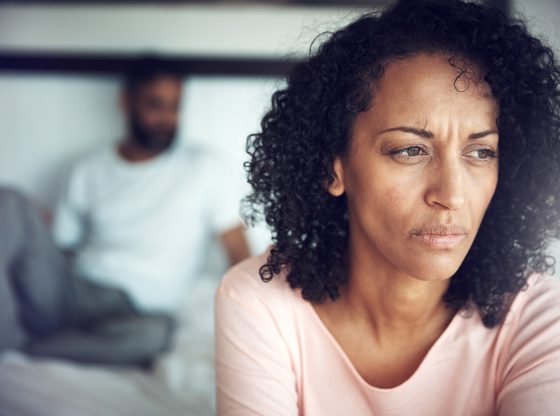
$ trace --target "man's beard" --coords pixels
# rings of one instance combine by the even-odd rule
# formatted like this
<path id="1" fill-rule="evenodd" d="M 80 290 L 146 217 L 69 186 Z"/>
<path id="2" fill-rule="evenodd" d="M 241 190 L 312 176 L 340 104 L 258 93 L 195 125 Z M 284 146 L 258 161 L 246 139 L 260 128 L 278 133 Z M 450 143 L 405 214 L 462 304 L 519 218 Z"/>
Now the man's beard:
<path id="1" fill-rule="evenodd" d="M 129 126 L 132 141 L 144 150 L 152 152 L 162 152 L 168 149 L 174 143 L 176 134 L 176 128 L 157 129 L 152 129 L 148 128 L 141 123 L 138 118 L 133 115 L 130 119 Z"/>

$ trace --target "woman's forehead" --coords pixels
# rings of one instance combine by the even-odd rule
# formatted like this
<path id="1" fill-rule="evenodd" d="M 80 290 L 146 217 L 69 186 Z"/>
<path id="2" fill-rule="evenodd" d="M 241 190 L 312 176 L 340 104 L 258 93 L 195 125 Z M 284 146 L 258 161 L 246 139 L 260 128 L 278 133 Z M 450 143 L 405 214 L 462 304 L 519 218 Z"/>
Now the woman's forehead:
<path id="1" fill-rule="evenodd" d="M 481 118 L 495 120 L 498 110 L 496 101 L 490 93 L 490 88 L 484 80 L 481 72 L 477 66 L 465 60 L 456 59 L 444 54 L 420 54 L 388 62 L 382 76 L 375 84 L 373 88 L 373 96 L 371 108 L 378 116 L 393 118 L 427 118 L 434 113 L 452 113 L 469 114 L 470 118 Z"/>
<path id="2" fill-rule="evenodd" d="M 457 93 L 465 93 L 483 95 L 490 94 L 490 89 L 484 78 L 482 70 L 473 62 L 463 58 L 444 53 L 420 53 L 409 56 L 391 60 L 385 64 L 383 74 L 375 85 L 380 89 L 389 84 L 390 89 L 396 91 L 408 91 L 422 89 L 432 89 L 438 87 L 447 91 Z"/>

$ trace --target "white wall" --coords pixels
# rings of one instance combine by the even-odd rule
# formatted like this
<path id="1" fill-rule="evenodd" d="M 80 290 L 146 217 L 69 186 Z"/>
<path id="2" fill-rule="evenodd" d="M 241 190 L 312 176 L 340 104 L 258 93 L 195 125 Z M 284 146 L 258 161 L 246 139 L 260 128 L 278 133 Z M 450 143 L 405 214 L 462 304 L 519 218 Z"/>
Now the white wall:
<path id="1" fill-rule="evenodd" d="M 545 40 L 550 47 L 552 47 L 556 54 L 558 63 L 560 60 L 560 0 L 513 0 L 513 6 L 516 13 L 527 21 L 529 29 L 536 35 Z M 560 277 L 560 240 L 550 248 L 550 254 L 556 257 L 558 262 L 556 268 L 556 275 Z"/>
<path id="2" fill-rule="evenodd" d="M 136 5 L 70 5 L 48 6 L 0 5 L 0 49 L 31 50 L 41 49 L 63 51 L 105 51 L 127 53 L 150 50 L 168 53 L 203 55 L 234 55 L 268 57 L 288 54 L 305 55 L 312 40 L 319 32 L 336 28 L 358 15 L 362 11 L 346 7 L 313 7 L 240 5 L 208 5 L 199 4 Z"/>
<path id="3" fill-rule="evenodd" d="M 13 185 L 32 195 L 47 207 L 51 208 L 60 189 L 60 181 L 71 163 L 78 157 L 93 148 L 121 135 L 123 122 L 119 116 L 117 103 L 118 89 L 118 81 L 112 78 L 47 76 L 7 74 L 0 74 L 0 149 L 0 182 Z"/>
<path id="4" fill-rule="evenodd" d="M 554 49 L 557 54 L 560 53 L 560 0 L 513 0 L 512 3 L 515 13 L 527 21 L 529 29 L 536 35 L 543 39 Z"/>

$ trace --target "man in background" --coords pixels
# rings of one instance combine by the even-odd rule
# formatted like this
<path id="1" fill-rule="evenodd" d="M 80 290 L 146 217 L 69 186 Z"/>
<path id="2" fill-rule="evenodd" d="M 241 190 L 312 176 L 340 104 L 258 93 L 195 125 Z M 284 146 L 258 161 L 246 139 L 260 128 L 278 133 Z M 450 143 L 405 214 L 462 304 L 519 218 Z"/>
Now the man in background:
<path id="1" fill-rule="evenodd" d="M 98 283 L 125 290 L 139 310 L 177 313 L 185 296 L 196 284 L 208 259 L 209 248 L 214 240 L 220 241 L 231 265 L 250 255 L 238 211 L 239 197 L 232 187 L 225 186 L 226 178 L 219 161 L 199 151 L 181 147 L 176 141 L 182 88 L 181 72 L 157 59 L 144 59 L 134 64 L 126 77 L 121 103 L 127 124 L 127 134 L 119 143 L 99 150 L 76 165 L 70 176 L 67 187 L 55 213 L 53 235 L 58 245 L 73 254 L 77 273 Z"/>

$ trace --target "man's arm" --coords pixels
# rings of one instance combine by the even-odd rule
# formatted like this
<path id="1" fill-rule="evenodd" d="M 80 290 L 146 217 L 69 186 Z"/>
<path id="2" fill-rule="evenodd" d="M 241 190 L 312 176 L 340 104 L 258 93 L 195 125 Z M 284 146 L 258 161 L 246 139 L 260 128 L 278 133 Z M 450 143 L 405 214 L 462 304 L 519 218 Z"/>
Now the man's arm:
<path id="1" fill-rule="evenodd" d="M 58 202 L 55 210 L 51 227 L 52 232 L 52 236 L 57 246 L 62 250 L 70 257 L 78 248 L 85 238 L 86 231 L 87 226 L 86 221 L 88 206 L 85 172 L 78 165 L 72 172 L 68 179 L 66 186 Z"/>
<path id="2" fill-rule="evenodd" d="M 220 240 L 224 249 L 226 252 L 231 266 L 235 265 L 251 255 L 244 228 L 241 224 L 224 231 L 220 236 Z"/>

